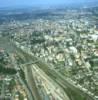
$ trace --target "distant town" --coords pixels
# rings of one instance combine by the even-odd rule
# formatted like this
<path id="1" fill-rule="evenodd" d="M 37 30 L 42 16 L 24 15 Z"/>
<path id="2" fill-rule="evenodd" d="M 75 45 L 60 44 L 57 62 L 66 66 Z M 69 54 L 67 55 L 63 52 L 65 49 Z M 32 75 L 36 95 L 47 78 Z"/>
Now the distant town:
<path id="1" fill-rule="evenodd" d="M 85 7 L 83 8 L 77 8 L 49 9 L 35 10 L 27 9 L 29 10 L 21 9 L 20 11 L 16 10 L 1 10 L 0 17 L 0 100 L 98 100 L 98 7 L 94 7 L 90 8 Z"/>

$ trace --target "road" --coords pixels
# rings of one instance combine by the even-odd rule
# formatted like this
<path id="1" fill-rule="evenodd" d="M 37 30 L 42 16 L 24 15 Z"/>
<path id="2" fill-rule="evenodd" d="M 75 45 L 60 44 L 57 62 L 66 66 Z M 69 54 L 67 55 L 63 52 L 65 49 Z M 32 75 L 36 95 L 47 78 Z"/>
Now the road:
<path id="1" fill-rule="evenodd" d="M 92 96 L 91 96 L 86 93 L 85 93 L 81 90 L 73 85 L 65 79 L 65 77 L 55 71 L 56 70 L 50 69 L 49 65 L 48 65 L 43 61 L 39 59 L 34 56 L 33 56 L 22 50 L 13 45 L 12 45 L 13 47 L 16 51 L 21 53 L 27 61 L 27 62 L 36 61 L 38 60 L 38 62 L 36 62 L 36 65 L 41 69 L 52 79 L 62 87 L 70 98 L 70 100 L 94 100 Z M 14 43 L 10 43 L 12 44 Z"/>

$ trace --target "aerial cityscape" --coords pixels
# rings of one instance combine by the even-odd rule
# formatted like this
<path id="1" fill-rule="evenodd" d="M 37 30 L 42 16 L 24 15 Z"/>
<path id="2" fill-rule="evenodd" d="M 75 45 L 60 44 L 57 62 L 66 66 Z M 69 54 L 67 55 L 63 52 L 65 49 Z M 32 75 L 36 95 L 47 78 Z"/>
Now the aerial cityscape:
<path id="1" fill-rule="evenodd" d="M 70 0 L 66 4 L 61 0 L 62 3 L 59 5 L 60 1 L 57 0 L 57 4 L 53 2 L 44 2 L 44 4 L 39 0 L 41 2 L 36 7 L 37 1 L 33 6 L 29 5 L 21 7 L 22 1 L 19 7 L 14 7 L 10 4 L 4 3 L 4 1 L 0 1 L 2 5 L 1 4 L 0 11 L 0 100 L 98 100 L 98 1 L 94 0 L 87 0 L 85 3 L 85 0 L 81 0 L 80 4 L 77 0 L 76 6 L 74 1 Z M 11 4 L 14 5 L 18 5 L 18 3 L 16 2 Z M 23 4 L 26 5 L 27 1 Z M 12 0 L 6 0 L 11 1 Z"/>

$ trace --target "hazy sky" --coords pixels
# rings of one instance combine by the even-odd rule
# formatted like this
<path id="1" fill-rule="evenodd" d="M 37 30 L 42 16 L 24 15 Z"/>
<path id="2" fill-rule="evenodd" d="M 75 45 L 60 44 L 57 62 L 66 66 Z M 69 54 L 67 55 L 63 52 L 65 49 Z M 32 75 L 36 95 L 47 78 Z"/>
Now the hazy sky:
<path id="1" fill-rule="evenodd" d="M 58 4 L 56 5 L 61 4 L 65 4 L 74 3 L 78 3 L 85 2 L 83 3 L 89 2 L 93 2 L 98 0 L 0 0 L 0 7 L 6 7 L 19 6 L 32 6 L 45 5 L 54 5 Z"/>

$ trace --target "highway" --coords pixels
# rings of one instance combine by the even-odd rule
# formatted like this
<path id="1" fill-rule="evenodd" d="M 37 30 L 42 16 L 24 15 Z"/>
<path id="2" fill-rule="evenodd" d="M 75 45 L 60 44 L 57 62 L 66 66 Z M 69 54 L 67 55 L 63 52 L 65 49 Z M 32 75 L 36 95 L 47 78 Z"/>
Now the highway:
<path id="1" fill-rule="evenodd" d="M 49 65 L 48 65 L 43 61 L 34 56 L 33 56 L 28 53 L 24 51 L 19 48 L 18 48 L 14 45 L 13 44 L 13 43 L 10 44 L 13 46 L 14 50 L 15 50 L 20 53 L 20 54 L 24 56 L 24 58 L 27 62 L 36 61 L 38 60 L 38 62 L 36 62 L 36 65 L 41 69 L 52 79 L 62 87 L 67 94 L 69 96 L 70 100 L 94 100 L 92 96 L 91 96 L 86 93 L 85 93 L 81 90 L 73 85 L 68 81 L 67 82 L 66 78 L 59 73 L 52 69 L 50 69 L 51 65 L 49 68 Z M 30 70 L 31 69 L 27 70 L 30 71 Z M 29 65 L 28 67 L 30 68 Z M 40 100 L 39 98 L 38 100 Z"/>

